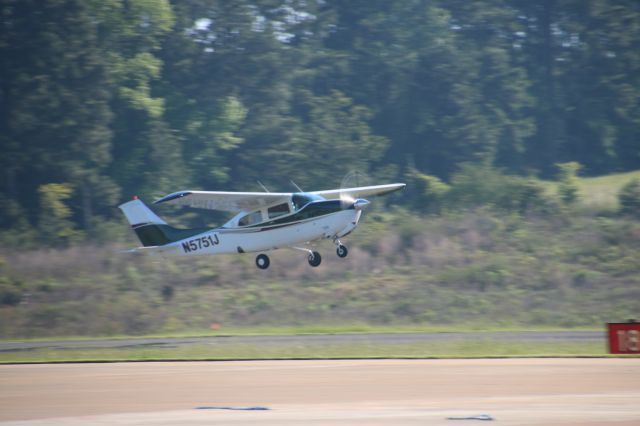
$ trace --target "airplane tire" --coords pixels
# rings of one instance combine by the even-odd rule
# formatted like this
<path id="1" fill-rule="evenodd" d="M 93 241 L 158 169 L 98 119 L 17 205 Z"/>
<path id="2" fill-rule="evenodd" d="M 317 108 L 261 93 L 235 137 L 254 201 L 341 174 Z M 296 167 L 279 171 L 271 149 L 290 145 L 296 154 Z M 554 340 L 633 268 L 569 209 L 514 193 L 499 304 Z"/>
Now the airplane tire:
<path id="1" fill-rule="evenodd" d="M 344 258 L 348 255 L 348 251 L 347 247 L 343 245 L 339 245 L 337 248 L 336 252 L 338 257 L 343 258 Z"/>
<path id="2" fill-rule="evenodd" d="M 316 267 L 320 265 L 322 259 L 320 253 L 314 251 L 308 255 L 308 262 L 312 267 Z"/>
<path id="3" fill-rule="evenodd" d="M 256 258 L 256 266 L 260 269 L 266 269 L 268 268 L 270 264 L 270 260 L 268 256 L 264 254 L 259 254 Z"/>

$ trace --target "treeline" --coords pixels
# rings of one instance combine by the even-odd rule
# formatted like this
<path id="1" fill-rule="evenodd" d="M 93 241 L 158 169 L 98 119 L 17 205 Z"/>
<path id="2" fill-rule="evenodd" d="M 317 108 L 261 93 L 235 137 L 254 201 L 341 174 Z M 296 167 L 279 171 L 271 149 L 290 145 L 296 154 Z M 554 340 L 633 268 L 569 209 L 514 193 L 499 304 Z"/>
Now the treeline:
<path id="1" fill-rule="evenodd" d="M 490 0 L 476 3 L 461 0 L 409 1 L 367 0 L 331 1 L 217 0 L 0 0 L 0 169 L 0 228 L 27 235 L 36 231 L 44 241 L 67 241 L 101 232 L 101 225 L 117 216 L 115 206 L 135 193 L 147 199 L 180 189 L 259 190 L 256 179 L 273 189 L 287 189 L 291 178 L 304 188 L 322 189 L 339 186 L 346 172 L 359 169 L 378 181 L 413 179 L 428 191 L 409 193 L 408 205 L 437 210 L 438 191 L 446 191 L 453 177 L 470 163 L 516 175 L 546 178 L 556 175 L 559 163 L 578 162 L 587 175 L 640 168 L 640 3 L 634 0 Z"/>

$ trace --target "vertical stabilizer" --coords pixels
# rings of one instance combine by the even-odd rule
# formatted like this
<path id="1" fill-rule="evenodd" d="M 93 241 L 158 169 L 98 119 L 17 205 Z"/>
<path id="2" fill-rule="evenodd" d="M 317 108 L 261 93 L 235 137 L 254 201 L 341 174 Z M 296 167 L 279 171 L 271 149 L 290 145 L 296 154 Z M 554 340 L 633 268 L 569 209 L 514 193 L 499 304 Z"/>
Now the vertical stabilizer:
<path id="1" fill-rule="evenodd" d="M 187 238 L 208 231 L 208 229 L 177 229 L 170 226 L 152 211 L 138 198 L 118 206 L 123 212 L 132 228 L 135 232 L 144 247 L 156 246 L 161 246 Z"/>
<path id="2" fill-rule="evenodd" d="M 161 219 L 140 200 L 138 198 L 118 206 L 123 212 L 131 226 L 135 229 L 140 226 L 154 224 L 166 225 L 166 222 Z"/>
<path id="3" fill-rule="evenodd" d="M 123 212 L 132 228 L 136 233 L 143 246 L 147 247 L 152 246 L 159 246 L 171 242 L 163 228 L 168 228 L 168 225 L 145 205 L 141 200 L 136 198 L 119 206 Z"/>

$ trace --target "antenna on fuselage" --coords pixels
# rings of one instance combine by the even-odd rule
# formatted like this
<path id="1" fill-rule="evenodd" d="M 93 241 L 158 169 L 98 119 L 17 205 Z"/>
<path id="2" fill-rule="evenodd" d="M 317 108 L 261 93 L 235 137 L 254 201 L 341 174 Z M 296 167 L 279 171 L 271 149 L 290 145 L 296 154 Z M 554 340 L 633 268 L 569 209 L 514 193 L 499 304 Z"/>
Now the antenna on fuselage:
<path id="1" fill-rule="evenodd" d="M 263 183 L 259 180 L 257 180 L 257 183 L 262 187 L 264 191 L 268 193 L 270 192 Z"/>
<path id="2" fill-rule="evenodd" d="M 290 179 L 290 183 L 296 188 L 297 188 L 299 192 L 304 192 L 294 181 Z"/>

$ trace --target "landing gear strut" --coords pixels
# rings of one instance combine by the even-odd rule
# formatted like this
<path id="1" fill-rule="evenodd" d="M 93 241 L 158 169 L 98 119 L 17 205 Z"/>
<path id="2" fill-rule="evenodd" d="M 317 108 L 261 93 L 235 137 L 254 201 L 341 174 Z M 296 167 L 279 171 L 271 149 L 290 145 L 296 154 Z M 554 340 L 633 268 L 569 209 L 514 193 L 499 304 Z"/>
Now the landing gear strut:
<path id="1" fill-rule="evenodd" d="M 268 256 L 264 254 L 259 254 L 256 258 L 256 266 L 260 269 L 266 269 L 268 268 L 270 264 L 270 260 Z"/>

